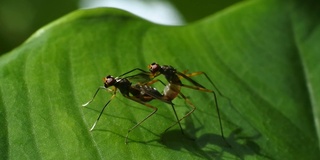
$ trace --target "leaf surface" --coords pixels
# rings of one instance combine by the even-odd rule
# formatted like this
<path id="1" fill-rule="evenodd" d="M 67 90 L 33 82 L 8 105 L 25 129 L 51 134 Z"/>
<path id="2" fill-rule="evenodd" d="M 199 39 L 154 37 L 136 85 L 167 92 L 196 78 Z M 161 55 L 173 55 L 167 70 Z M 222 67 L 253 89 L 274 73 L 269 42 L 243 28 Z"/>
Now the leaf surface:
<path id="1" fill-rule="evenodd" d="M 315 159 L 319 157 L 319 101 L 320 97 L 319 76 L 319 47 L 320 29 L 316 20 L 318 13 L 313 6 L 292 1 L 290 2 L 262 1 L 245 1 L 195 23 L 184 26 L 162 26 L 148 22 L 121 10 L 106 8 L 76 11 L 44 27 L 38 31 L 21 46 L 0 58 L 0 113 L 2 130 L 0 131 L 1 145 L 1 154 L 4 158 L 17 159 L 67 159 L 71 158 L 84 159 L 239 159 Z M 158 112 L 129 134 L 129 144 L 125 146 L 124 141 L 128 129 L 151 113 L 151 109 L 122 97 L 120 92 L 106 108 L 95 129 L 91 133 L 89 130 L 99 114 L 103 106 L 112 95 L 108 92 L 101 92 L 91 104 L 85 108 L 80 106 L 91 98 L 97 87 L 102 85 L 101 78 L 109 74 L 116 76 L 134 68 L 148 69 L 145 67 L 154 61 L 173 66 L 180 71 L 205 71 L 225 97 L 219 95 L 218 100 L 226 139 L 232 147 L 228 147 L 221 138 L 217 114 L 214 107 L 214 100 L 212 94 L 184 88 L 181 90 L 197 108 L 193 114 L 182 121 L 186 136 L 196 139 L 193 141 L 182 135 L 177 125 L 166 133 L 162 132 L 175 121 L 170 105 L 156 101 L 149 103 L 158 108 Z M 190 109 L 180 97 L 174 101 L 180 118 Z M 202 75 L 192 78 L 209 89 L 216 90 Z M 159 91 L 163 89 L 162 85 L 156 85 Z"/>

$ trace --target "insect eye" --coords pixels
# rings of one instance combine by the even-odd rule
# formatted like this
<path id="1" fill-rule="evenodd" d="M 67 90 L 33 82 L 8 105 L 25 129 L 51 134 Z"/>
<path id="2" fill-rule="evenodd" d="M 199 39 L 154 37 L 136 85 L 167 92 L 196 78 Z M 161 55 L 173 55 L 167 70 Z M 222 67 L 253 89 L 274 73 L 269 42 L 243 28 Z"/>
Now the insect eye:
<path id="1" fill-rule="evenodd" d="M 116 81 L 115 78 L 110 75 L 106 76 L 103 80 L 104 82 L 104 86 L 107 88 L 110 86 L 114 85 L 115 81 Z"/>
<path id="2" fill-rule="evenodd" d="M 151 73 L 155 73 L 159 71 L 160 67 L 160 65 L 156 63 L 153 63 L 149 65 L 149 69 Z"/>

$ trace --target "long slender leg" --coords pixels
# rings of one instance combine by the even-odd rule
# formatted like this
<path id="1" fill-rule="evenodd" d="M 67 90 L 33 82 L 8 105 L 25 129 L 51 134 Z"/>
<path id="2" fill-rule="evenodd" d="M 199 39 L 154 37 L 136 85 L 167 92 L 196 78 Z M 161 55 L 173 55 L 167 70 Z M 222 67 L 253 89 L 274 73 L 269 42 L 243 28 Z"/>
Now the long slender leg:
<path id="1" fill-rule="evenodd" d="M 190 111 L 180 119 L 179 120 L 177 116 L 176 115 L 177 119 L 177 122 L 176 122 L 166 129 L 165 132 L 167 131 L 178 123 L 180 127 L 181 131 L 182 131 L 181 125 L 180 122 L 181 121 L 185 118 L 189 116 L 189 115 L 195 111 L 196 107 L 192 104 L 190 100 L 180 92 L 180 94 L 185 100 L 192 108 L 192 110 Z M 174 111 L 175 113 L 175 110 Z"/>
<path id="2" fill-rule="evenodd" d="M 100 86 L 96 91 L 91 100 L 90 100 L 86 103 L 82 105 L 84 107 L 91 103 L 94 99 L 97 94 L 100 90 L 101 89 L 107 89 L 103 86 Z"/>
<path id="3" fill-rule="evenodd" d="M 150 74 L 150 72 L 144 70 L 139 68 L 134 68 L 136 69 L 133 69 L 129 71 L 124 73 L 117 77 L 121 77 L 125 75 L 126 75 L 135 71 L 140 71 L 146 74 Z M 129 75 L 129 77 L 130 77 L 130 76 Z"/>
<path id="4" fill-rule="evenodd" d="M 117 94 L 113 94 L 109 101 L 105 104 L 99 115 L 97 119 L 91 128 L 90 131 L 92 131 L 96 125 L 100 118 L 102 114 L 107 106 L 115 96 Z"/>
<path id="5" fill-rule="evenodd" d="M 127 144 L 127 142 L 128 136 L 131 131 L 137 127 L 142 123 L 149 118 L 155 113 L 157 112 L 157 108 L 144 102 L 137 99 L 133 97 L 129 97 L 125 96 L 127 98 L 134 101 L 146 106 L 147 107 L 152 109 L 155 110 L 148 115 L 142 120 L 138 123 L 128 130 L 125 140 L 125 144 Z"/>
<path id="6" fill-rule="evenodd" d="M 225 140 L 223 129 L 221 120 L 219 108 L 217 99 L 216 94 L 214 91 L 206 89 L 207 88 L 204 88 L 196 86 L 191 86 L 182 84 L 181 86 L 192 89 L 201 91 L 205 92 L 209 92 L 213 93 L 215 102 L 216 110 L 218 115 L 219 121 L 220 126 L 221 134 L 224 140 Z"/>
<path id="7" fill-rule="evenodd" d="M 207 79 L 210 83 L 215 89 L 219 94 L 221 96 L 229 100 L 230 101 L 231 101 L 230 98 L 227 97 L 223 95 L 213 82 L 205 72 L 204 72 L 198 71 L 200 72 L 195 72 L 187 74 L 182 73 L 178 73 L 179 77 L 182 77 L 185 78 L 190 82 L 196 86 L 204 88 L 206 87 L 204 87 L 189 77 L 197 76 L 203 74 Z M 183 78 L 179 78 L 181 79 Z"/>
<path id="8" fill-rule="evenodd" d="M 223 132 L 221 120 L 219 110 L 216 94 L 214 91 L 210 90 L 207 89 L 200 84 L 195 81 L 189 77 L 197 76 L 203 74 L 211 84 L 216 90 L 219 94 L 220 96 L 226 98 L 231 106 L 233 106 L 233 105 L 230 98 L 223 95 L 216 86 L 206 73 L 204 72 L 198 71 L 200 72 L 195 72 L 187 74 L 179 72 L 178 73 L 179 77 L 182 77 L 184 78 L 196 86 L 192 86 L 182 85 L 185 87 L 189 88 L 206 92 L 212 92 L 214 95 L 214 97 L 216 105 L 216 109 L 218 114 L 220 126 L 222 137 L 225 139 Z"/>
<path id="9" fill-rule="evenodd" d="M 100 118 L 103 112 L 106 107 L 111 101 L 115 96 L 116 94 L 116 90 L 118 89 L 114 88 L 112 97 L 109 99 L 109 100 L 104 106 L 99 115 L 97 119 L 93 125 L 90 130 L 91 131 L 93 130 Z M 85 106 L 84 107 L 86 106 L 92 102 L 96 96 L 98 92 L 102 89 L 107 89 L 103 86 L 100 86 L 96 91 L 91 100 L 90 100 L 86 103 L 81 106 Z"/>
<path id="10" fill-rule="evenodd" d="M 154 79 L 156 80 L 152 80 L 144 84 L 149 86 L 157 82 L 159 82 L 165 86 L 165 83 L 159 79 Z"/>
<path id="11" fill-rule="evenodd" d="M 182 127 L 180 123 L 180 121 L 184 118 L 180 119 L 178 117 L 176 111 L 174 107 L 174 104 L 171 104 L 173 110 L 176 118 L 177 122 L 176 122 L 165 130 L 165 132 L 172 127 L 178 123 L 182 134 L 184 134 Z"/>

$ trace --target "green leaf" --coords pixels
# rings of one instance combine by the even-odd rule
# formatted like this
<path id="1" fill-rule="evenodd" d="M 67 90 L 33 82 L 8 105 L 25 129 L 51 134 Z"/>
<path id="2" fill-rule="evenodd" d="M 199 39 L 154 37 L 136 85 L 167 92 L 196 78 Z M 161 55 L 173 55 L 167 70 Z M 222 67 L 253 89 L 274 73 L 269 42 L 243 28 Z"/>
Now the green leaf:
<path id="1" fill-rule="evenodd" d="M 320 115 L 319 106 L 320 94 L 319 79 L 319 49 L 320 30 L 317 19 L 319 12 L 317 5 L 308 3 L 268 1 L 246 1 L 196 23 L 185 26 L 163 26 L 150 23 L 121 10 L 106 8 L 76 11 L 44 27 L 37 32 L 22 45 L 0 59 L 0 119 L 1 156 L 5 159 L 164 159 L 317 159 L 319 155 L 319 119 Z M 128 129 L 147 116 L 152 110 L 142 105 L 126 99 L 119 92 L 106 109 L 93 132 L 88 131 L 99 114 L 103 106 L 112 95 L 107 92 L 100 92 L 93 102 L 86 108 L 80 106 L 91 98 L 97 87 L 102 85 L 101 78 L 109 74 L 116 76 L 136 67 L 145 69 L 148 64 L 155 61 L 161 64 L 169 64 L 181 71 L 205 71 L 226 98 L 219 95 L 218 99 L 225 136 L 231 147 L 227 146 L 221 138 L 218 119 L 212 94 L 183 88 L 182 92 L 189 97 L 197 108 L 193 114 L 181 122 L 187 136 L 196 139 L 191 140 L 181 134 L 177 125 L 164 134 L 163 131 L 175 121 L 170 105 L 156 101 L 149 103 L 159 108 L 158 112 L 129 134 L 129 144 L 125 145 L 124 141 Z M 190 109 L 180 97 L 173 101 L 180 118 Z M 192 78 L 210 89 L 214 89 L 202 75 Z M 155 86 L 161 91 L 163 87 L 159 85 Z"/>

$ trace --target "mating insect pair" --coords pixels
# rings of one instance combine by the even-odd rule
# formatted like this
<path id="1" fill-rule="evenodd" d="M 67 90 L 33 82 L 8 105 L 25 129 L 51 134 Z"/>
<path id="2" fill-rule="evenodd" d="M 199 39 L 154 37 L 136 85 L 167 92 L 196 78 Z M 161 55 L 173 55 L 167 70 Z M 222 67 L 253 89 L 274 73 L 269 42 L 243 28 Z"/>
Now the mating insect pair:
<path id="1" fill-rule="evenodd" d="M 139 68 L 136 68 L 125 73 L 117 77 L 108 76 L 104 78 L 104 86 L 100 86 L 95 93 L 92 99 L 88 102 L 82 106 L 86 106 L 91 103 L 100 89 L 106 89 L 109 87 L 114 86 L 114 89 L 112 90 L 113 94 L 109 101 L 105 104 L 99 115 L 97 119 L 89 131 L 92 131 L 96 125 L 100 118 L 104 110 L 115 96 L 118 88 L 124 97 L 144 105 L 149 108 L 154 110 L 142 120 L 131 128 L 128 132 L 126 136 L 125 143 L 127 143 L 128 136 L 130 132 L 154 114 L 157 110 L 157 108 L 145 102 L 147 102 L 156 99 L 171 105 L 175 115 L 177 121 L 165 130 L 165 132 L 178 123 L 183 135 L 183 131 L 180 122 L 182 120 L 191 114 L 196 108 L 190 101 L 186 96 L 181 93 L 181 87 L 184 87 L 205 92 L 209 92 L 213 93 L 216 108 L 218 115 L 221 133 L 222 138 L 225 140 L 219 110 L 216 94 L 213 90 L 206 89 L 206 88 L 197 82 L 190 78 L 191 77 L 203 74 L 216 89 L 215 86 L 211 80 L 206 73 L 202 72 L 196 72 L 188 74 L 178 71 L 171 66 L 164 65 L 162 66 L 156 63 L 149 64 L 149 72 Z M 176 113 L 172 100 L 176 98 L 179 94 L 191 107 L 193 109 L 186 114 L 186 115 L 179 119 Z M 156 89 L 151 86 L 153 84 L 157 82 L 160 82 L 165 85 L 165 87 L 162 94 Z M 168 82 L 167 86 L 161 81 L 155 78 L 161 74 L 165 76 L 165 77 Z M 140 79 L 139 83 L 133 85 L 128 79 Z M 187 85 L 182 83 L 181 79 L 185 79 L 193 85 Z M 141 71 L 137 74 L 125 76 L 135 71 Z"/>

